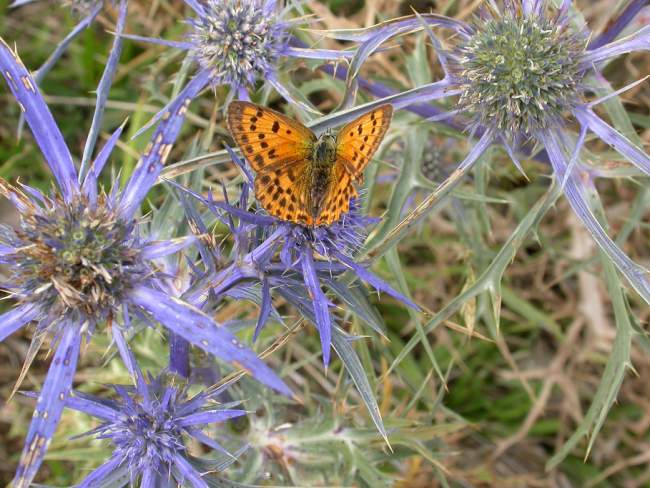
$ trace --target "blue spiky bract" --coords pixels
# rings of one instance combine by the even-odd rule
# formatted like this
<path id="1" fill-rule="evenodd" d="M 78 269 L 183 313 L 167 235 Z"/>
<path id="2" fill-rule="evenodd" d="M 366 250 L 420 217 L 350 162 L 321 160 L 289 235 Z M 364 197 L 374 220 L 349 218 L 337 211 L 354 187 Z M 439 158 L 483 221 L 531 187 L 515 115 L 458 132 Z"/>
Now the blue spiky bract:
<path id="1" fill-rule="evenodd" d="M 204 431 L 206 427 L 245 415 L 246 411 L 222 406 L 214 399 L 223 392 L 223 388 L 190 394 L 190 385 L 183 379 L 166 371 L 155 377 L 149 376 L 146 381 L 143 374 L 136 369 L 135 387 L 128 385 L 109 385 L 115 394 L 113 399 L 108 400 L 79 392 L 73 392 L 67 402 L 68 407 L 88 414 L 99 419 L 101 425 L 82 435 L 110 442 L 113 449 L 111 457 L 82 481 L 79 487 L 91 487 L 109 479 L 119 470 L 129 477 L 132 483 L 141 486 L 158 486 L 170 482 L 185 483 L 196 488 L 208 487 L 202 473 L 193 465 L 192 457 L 188 451 L 185 440 L 192 438 L 210 448 L 222 452 L 227 452 L 220 443 Z"/>
<path id="2" fill-rule="evenodd" d="M 131 314 L 136 318 L 151 317 L 170 331 L 200 348 L 248 371 L 255 377 L 286 395 L 292 393 L 278 376 L 232 334 L 196 307 L 160 289 L 158 283 L 162 276 L 154 260 L 178 252 L 194 242 L 194 236 L 185 236 L 169 241 L 157 241 L 144 237 L 149 233 L 138 216 L 139 207 L 161 171 L 180 127 L 179 119 L 167 120 L 156 129 L 148 146 L 123 191 L 116 180 L 111 191 L 106 194 L 98 185 L 98 177 L 119 140 L 123 127 L 119 127 L 99 151 L 81 178 L 62 135 L 33 78 L 12 49 L 0 38 L 0 71 L 24 113 L 25 119 L 54 177 L 56 186 L 48 197 L 30 187 L 0 182 L 0 193 L 14 203 L 21 224 L 15 229 L 2 228 L 0 235 L 0 262 L 9 266 L 12 274 L 0 284 L 15 301 L 15 307 L 0 316 L 0 340 L 31 323 L 37 324 L 30 352 L 31 359 L 47 338 L 55 352 L 36 405 L 14 481 L 16 488 L 28 488 L 38 471 L 60 419 L 64 403 L 70 392 L 83 338 L 88 338 L 99 325 L 113 324 L 110 330 L 123 357 L 128 356 L 128 348 L 121 331 L 131 323 Z M 116 62 L 109 62 L 103 78 L 110 80 Z M 121 3 L 119 26 L 123 24 L 126 14 L 126 3 Z M 104 99 L 109 84 L 103 84 L 97 100 Z"/>

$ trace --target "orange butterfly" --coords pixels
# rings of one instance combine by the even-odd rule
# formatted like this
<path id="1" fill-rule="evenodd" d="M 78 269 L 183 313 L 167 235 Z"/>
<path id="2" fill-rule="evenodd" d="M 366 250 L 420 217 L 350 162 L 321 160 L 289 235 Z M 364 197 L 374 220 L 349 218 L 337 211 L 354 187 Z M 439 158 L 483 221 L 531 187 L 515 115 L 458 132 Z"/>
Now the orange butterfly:
<path id="1" fill-rule="evenodd" d="M 255 196 L 268 213 L 281 219 L 310 226 L 328 225 L 339 220 L 341 215 L 348 212 L 350 198 L 358 196 L 352 182 L 362 181 L 363 171 L 380 144 L 389 126 L 392 114 L 392 105 L 383 105 L 365 114 L 343 127 L 335 137 L 329 130 L 318 137 L 308 128 L 278 112 L 249 102 L 235 101 L 228 106 L 228 123 L 230 131 L 244 155 L 257 174 L 255 180 Z"/>

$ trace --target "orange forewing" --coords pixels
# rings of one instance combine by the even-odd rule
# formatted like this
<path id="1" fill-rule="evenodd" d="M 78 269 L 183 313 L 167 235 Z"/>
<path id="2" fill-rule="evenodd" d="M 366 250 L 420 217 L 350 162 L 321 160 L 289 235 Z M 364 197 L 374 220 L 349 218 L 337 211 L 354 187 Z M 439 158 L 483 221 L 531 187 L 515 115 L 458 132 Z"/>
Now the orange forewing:
<path id="1" fill-rule="evenodd" d="M 351 174 L 353 181 L 361 179 L 362 173 L 379 146 L 390 124 L 392 113 L 392 105 L 383 105 L 359 117 L 342 128 L 337 137 L 337 155 L 342 163 Z"/>
<path id="2" fill-rule="evenodd" d="M 306 161 L 309 156 L 310 147 L 316 139 L 315 135 L 305 126 L 275 111 L 249 102 L 235 101 L 228 106 L 228 124 L 230 131 L 252 168 L 258 173 L 266 168 L 280 167 L 292 161 Z"/>

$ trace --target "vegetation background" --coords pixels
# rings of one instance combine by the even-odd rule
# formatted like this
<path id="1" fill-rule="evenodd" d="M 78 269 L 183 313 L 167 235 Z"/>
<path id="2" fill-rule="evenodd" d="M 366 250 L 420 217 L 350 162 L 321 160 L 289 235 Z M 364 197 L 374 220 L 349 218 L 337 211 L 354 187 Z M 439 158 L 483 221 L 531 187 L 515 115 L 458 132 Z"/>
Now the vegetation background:
<path id="1" fill-rule="evenodd" d="M 364 342 L 360 355 L 377 376 L 376 392 L 387 426 L 410 420 L 429 427 L 412 432 L 426 437 L 426 450 L 419 453 L 397 449 L 386 473 L 403 488 L 439 486 L 434 473 L 444 472 L 451 486 L 511 486 L 650 487 L 650 354 L 635 345 L 630 355 L 634 371 L 629 373 L 587 460 L 584 441 L 558 467 L 546 472 L 545 465 L 581 421 L 599 383 L 615 334 L 615 323 L 594 243 L 562 198 L 520 248 L 503 277 L 500 335 L 493 338 L 484 319 L 482 299 L 468 302 L 460 313 L 427 336 L 440 369 L 448 376 L 443 389 L 427 353 L 419 344 L 394 371 L 381 376 L 427 315 L 416 317 L 386 296 L 376 302 L 389 330 L 389 341 L 375 337 Z M 492 152 L 490 171 L 468 180 L 463 190 L 474 191 L 504 203 L 462 201 L 462 219 L 449 204 L 399 243 L 400 276 L 388 260 L 377 263 L 376 270 L 393 283 L 406 284 L 415 300 L 429 311 L 436 311 L 472 282 L 514 230 L 524 213 L 547 189 L 549 169 L 541 163 L 527 160 L 524 165 L 530 181 L 525 181 L 502 152 Z M 110 45 L 115 12 L 108 7 L 48 75 L 42 88 L 72 152 L 80 155 L 94 107 L 93 91 L 99 80 Z M 126 41 L 104 121 L 105 134 L 129 115 L 131 134 L 162 106 L 181 57 L 162 47 Z M 17 48 L 25 64 L 32 69 L 40 65 L 78 19 L 56 2 L 45 1 L 12 11 L 0 0 L 0 35 Z M 306 0 L 305 9 L 317 15 L 319 28 L 352 28 L 411 13 L 411 8 L 468 19 L 482 2 L 470 0 Z M 11 480 L 31 412 L 30 400 L 19 397 L 5 403 L 19 373 L 30 338 L 16 334 L 0 345 L 0 487 Z M 105 446 L 85 439 L 67 440 L 91 427 L 91 420 L 79 414 L 66 413 L 39 478 L 57 486 L 70 486 L 106 455 Z M 48 189 L 50 177 L 28 131 L 17 141 L 18 107 L 4 85 L 0 86 L 0 177 Z M 286 347 L 282 360 L 291 360 L 306 389 L 333 401 L 339 410 L 352 409 L 359 425 L 371 426 L 361 405 L 339 401 L 340 375 L 323 373 L 316 332 L 310 326 Z M 181 0 L 130 0 L 127 32 L 176 40 L 183 34 L 187 9 Z M 228 138 L 222 116 L 209 92 L 196 101 L 169 161 L 179 161 L 199 134 L 211 136 L 206 151 L 217 151 Z M 411 63 L 423 39 L 411 35 L 398 46 L 370 57 L 363 75 L 398 88 L 413 86 Z M 420 153 L 422 174 L 438 181 L 467 151 L 466 137 L 446 130 L 433 130 Z M 102 356 L 108 340 L 97 336 L 80 362 L 75 384 L 129 382 L 125 372 L 115 360 L 105 366 Z M 639 189 L 637 183 L 621 180 L 599 180 L 599 187 L 614 236 L 626 222 Z M 296 83 L 324 113 L 337 106 L 342 87 L 322 73 L 305 69 L 294 73 Z M 621 96 L 628 115 L 644 144 L 650 143 L 650 84 L 644 82 Z M 623 55 L 606 67 L 606 76 L 616 88 L 650 74 L 650 53 Z M 650 268 L 650 205 L 646 205 L 624 249 L 633 259 Z M 615 0 L 577 0 L 577 4 L 594 33 L 601 32 L 620 4 Z M 160 336 L 141 334 L 135 346 L 145 368 L 163 367 L 166 354 Z M 125 136 L 111 165 L 127 175 L 147 141 L 146 136 L 130 142 Z M 42 350 L 22 388 L 38 388 L 50 361 Z M 391 179 L 373 190 L 371 213 L 380 216 L 388 206 Z M 388 176 L 400 170 L 402 151 L 397 142 L 382 157 L 381 168 Z M 207 166 L 205 187 L 233 175 L 233 167 Z M 650 310 L 631 298 L 632 311 L 645 329 L 650 321 Z M 439 75 L 431 49 L 420 69 Z M 0 201 L 0 222 L 12 222 L 14 216 L 5 202 Z M 245 316 L 257 313 L 236 304 L 222 313 Z M 368 449 L 383 450 L 379 436 L 369 436 Z M 636 19 L 636 26 L 650 22 L 648 8 Z"/>

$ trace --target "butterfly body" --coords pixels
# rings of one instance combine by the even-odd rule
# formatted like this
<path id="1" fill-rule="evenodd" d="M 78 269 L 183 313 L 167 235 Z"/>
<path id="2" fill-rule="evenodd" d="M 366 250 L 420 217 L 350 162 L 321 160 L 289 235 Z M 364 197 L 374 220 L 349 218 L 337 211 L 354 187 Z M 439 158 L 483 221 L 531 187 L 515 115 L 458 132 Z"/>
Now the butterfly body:
<path id="1" fill-rule="evenodd" d="M 312 155 L 307 167 L 306 174 L 306 181 L 309 191 L 307 201 L 307 207 L 313 220 L 317 220 L 319 216 L 328 193 L 331 186 L 335 184 L 335 175 L 333 170 L 337 159 L 336 149 L 337 147 L 336 138 L 329 131 L 319 137 L 313 148 Z"/>
<path id="2" fill-rule="evenodd" d="M 389 105 L 384 105 L 372 110 L 346 125 L 335 135 L 328 131 L 318 137 L 308 128 L 276 111 L 249 102 L 235 101 L 228 108 L 228 123 L 230 131 L 246 159 L 257 174 L 255 180 L 255 193 L 258 200 L 268 213 L 281 219 L 309 226 L 328 225 L 339 220 L 341 215 L 348 212 L 350 199 L 357 196 L 354 182 L 362 180 L 363 171 L 378 147 L 390 123 L 393 108 Z"/>

